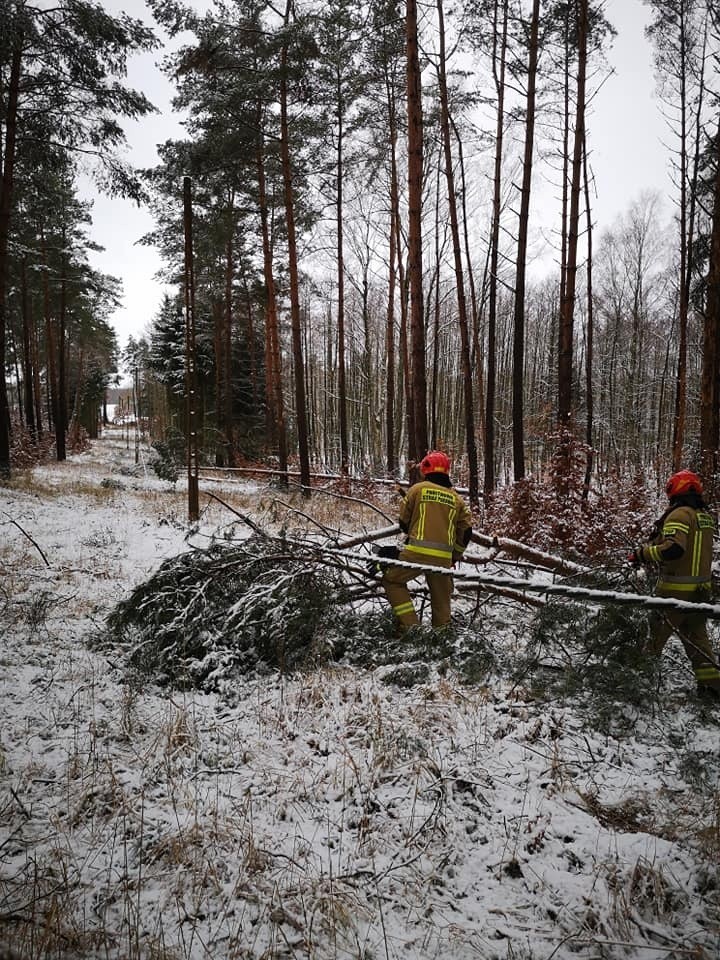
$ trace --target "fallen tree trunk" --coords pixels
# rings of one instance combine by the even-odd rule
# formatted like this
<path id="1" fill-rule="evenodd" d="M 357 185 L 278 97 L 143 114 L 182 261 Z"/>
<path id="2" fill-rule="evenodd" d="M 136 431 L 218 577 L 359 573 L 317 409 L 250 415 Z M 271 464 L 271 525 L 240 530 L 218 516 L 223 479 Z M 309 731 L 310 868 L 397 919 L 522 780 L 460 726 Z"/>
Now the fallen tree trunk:
<path id="1" fill-rule="evenodd" d="M 475 585 L 479 588 L 486 586 L 550 596 L 559 596 L 567 598 L 598 603 L 633 605 L 650 609 L 687 611 L 720 620 L 720 604 L 692 602 L 639 594 L 597 589 L 558 583 L 550 583 L 535 579 L 526 580 L 489 574 L 465 573 L 454 568 L 445 568 L 397 560 L 393 560 L 391 566 L 418 570 L 418 575 L 427 572 L 447 576 Z M 328 550 L 330 554 L 340 554 L 352 559 L 367 559 L 365 555 L 346 553 L 336 550 Z"/>
<path id="2" fill-rule="evenodd" d="M 498 550 L 512 557 L 520 557 L 536 565 L 568 576 L 592 573 L 591 569 L 587 567 L 531 547 L 521 542 L 506 538 L 487 535 L 473 531 L 471 541 L 485 547 Z"/>
<path id="3" fill-rule="evenodd" d="M 490 586 L 487 584 L 483 584 L 483 588 L 487 593 L 529 606 L 540 608 L 546 606 L 546 600 L 535 596 L 530 596 L 516 590 L 506 588 Z M 455 590 L 459 593 L 470 593 L 478 591 L 478 583 L 471 581 L 462 581 L 455 584 Z"/>
<path id="4" fill-rule="evenodd" d="M 372 531 L 338 542 L 336 545 L 338 549 L 345 549 L 368 542 L 373 542 L 387 537 L 394 536 L 400 533 L 400 528 L 398 524 L 388 527 Z"/>

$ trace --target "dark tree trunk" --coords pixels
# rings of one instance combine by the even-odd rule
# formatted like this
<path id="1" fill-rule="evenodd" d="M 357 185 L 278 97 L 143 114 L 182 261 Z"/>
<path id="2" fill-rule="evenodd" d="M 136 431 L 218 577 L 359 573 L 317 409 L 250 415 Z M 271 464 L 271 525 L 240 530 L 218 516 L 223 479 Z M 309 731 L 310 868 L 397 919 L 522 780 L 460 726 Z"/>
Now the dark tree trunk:
<path id="1" fill-rule="evenodd" d="M 57 366 L 57 394 L 55 432 L 57 461 L 66 461 L 67 402 L 66 363 L 67 277 L 67 259 L 65 255 L 66 229 L 63 224 L 62 233 L 62 243 L 59 316 L 58 321 Z"/>
<path id="2" fill-rule="evenodd" d="M 25 421 L 30 435 L 33 441 L 37 441 L 36 424 L 34 406 L 34 393 L 33 389 L 34 379 L 33 351 L 32 347 L 33 337 L 31 328 L 32 320 L 30 313 L 27 280 L 27 257 L 24 253 L 21 259 L 21 302 L 22 324 L 23 354 L 23 384 Z"/>
<path id="3" fill-rule="evenodd" d="M 47 392 L 48 424 L 54 431 L 58 416 L 58 397 L 55 326 L 51 313 L 48 260 L 47 261 L 47 248 L 45 240 L 44 227 L 41 227 L 41 247 L 44 267 L 42 277 L 47 367 L 47 381 L 46 388 Z"/>
<path id="4" fill-rule="evenodd" d="M 503 20 L 498 54 L 498 32 L 497 25 L 498 3 L 495 2 L 493 30 L 493 75 L 497 98 L 496 139 L 494 165 L 493 196 L 493 209 L 490 246 L 490 262 L 488 316 L 486 404 L 485 413 L 484 488 L 486 496 L 492 494 L 496 486 L 495 465 L 495 413 L 497 358 L 496 336 L 497 324 L 497 303 L 502 183 L 505 81 L 507 43 L 508 1 L 503 1 Z"/>
<path id="5" fill-rule="evenodd" d="M 576 288 L 580 196 L 582 183 L 582 163 L 585 122 L 585 103 L 587 48 L 587 0 L 576 0 L 578 59 L 575 125 L 573 141 L 573 153 L 568 226 L 567 261 L 564 289 L 560 304 L 558 370 L 558 422 L 561 432 L 569 428 L 572 411 L 573 348 L 574 315 Z"/>
<path id="6" fill-rule="evenodd" d="M 286 487 L 288 483 L 288 458 L 279 328 L 270 236 L 267 198 L 262 120 L 262 107 L 258 105 L 258 139 L 257 154 L 258 194 L 262 236 L 263 262 L 266 302 L 266 343 L 267 376 L 269 380 L 268 407 L 271 412 L 277 440 L 279 468 L 281 472 L 281 481 Z"/>
<path id="7" fill-rule="evenodd" d="M 395 307 L 396 285 L 398 186 L 396 156 L 397 133 L 394 118 L 394 104 L 389 97 L 390 121 L 390 145 L 391 157 L 389 262 L 388 300 L 385 343 L 386 347 L 386 459 L 388 476 L 394 476 L 397 470 L 397 463 L 395 445 L 395 366 L 396 362 L 395 349 Z"/>
<path id="8" fill-rule="evenodd" d="M 444 19 L 442 0 L 437 0 L 439 32 L 439 82 L 441 106 L 441 121 L 454 263 L 461 348 L 461 363 L 463 378 L 466 446 L 469 476 L 469 497 L 471 502 L 476 504 L 479 499 L 479 483 L 473 402 L 474 396 L 470 355 L 470 341 L 465 293 L 464 276 L 451 145 L 446 67 Z"/>
<path id="9" fill-rule="evenodd" d="M 301 486 L 306 497 L 310 492 L 310 472 L 307 416 L 299 289 L 294 207 L 295 203 L 289 137 L 288 97 L 287 92 L 288 44 L 284 42 L 281 55 L 280 106 L 281 134 L 280 143 L 283 177 L 288 253 L 293 361 L 295 385 L 296 417 Z M 293 0 L 287 0 L 285 15 L 285 29 L 289 27 Z"/>
<path id="10" fill-rule="evenodd" d="M 343 134 L 344 136 L 341 81 L 338 75 L 337 93 L 338 119 L 338 139 L 336 163 L 336 211 L 337 233 L 337 273 L 338 295 L 337 329 L 338 343 L 338 402 L 340 445 L 340 469 L 342 475 L 347 475 L 349 470 L 349 455 L 347 413 L 345 321 L 344 254 L 343 189 Z"/>
<path id="11" fill-rule="evenodd" d="M 518 231 L 518 246 L 515 285 L 513 343 L 513 374 L 512 403 L 514 480 L 519 481 L 525 476 L 523 406 L 526 265 L 534 141 L 536 85 L 538 62 L 538 44 L 540 0 L 534 0 L 530 28 L 528 59 L 528 75 L 526 101 L 526 123 L 521 200 Z"/>
<path id="12" fill-rule="evenodd" d="M 411 459 L 416 460 L 424 455 L 427 450 L 428 429 L 427 422 L 426 349 L 423 300 L 422 253 L 422 231 L 423 127 L 421 81 L 418 46 L 417 11 L 416 0 L 407 0 L 406 9 L 408 146 L 408 267 L 410 290 L 410 326 L 412 393 L 414 426 L 414 436 L 409 438 Z"/>
<path id="13" fill-rule="evenodd" d="M 235 268 L 232 233 L 232 224 L 234 205 L 234 196 L 230 203 L 230 213 L 228 217 L 228 237 L 226 243 L 225 289 L 224 308 L 221 326 L 223 371 L 222 376 L 223 386 L 222 407 L 223 429 L 225 444 L 225 456 L 227 464 L 232 464 L 234 448 L 233 433 L 233 401 L 232 378 L 232 328 L 233 306 L 232 288 Z"/>
<path id="14" fill-rule="evenodd" d="M 711 242 L 703 336 L 703 353 L 700 410 L 702 465 L 704 477 L 712 487 L 713 494 L 717 495 L 718 449 L 720 445 L 720 231 L 720 123 L 715 144 L 715 173 L 713 189 L 713 212 Z"/>
<path id="15" fill-rule="evenodd" d="M 594 323 L 593 300 L 593 230 L 587 158 L 587 136 L 583 138 L 583 175 L 587 231 L 587 322 L 586 345 L 586 434 L 587 454 L 585 480 L 583 490 L 583 498 L 587 499 L 589 495 L 593 466 L 594 401 L 592 375 L 594 358 Z"/>
<path id="16" fill-rule="evenodd" d="M 0 191 L 0 476 L 10 476 L 10 415 L 5 372 L 6 360 L 6 297 L 8 266 L 8 247 L 12 198 L 16 144 L 18 98 L 20 81 L 22 52 L 21 48 L 22 38 L 18 38 L 12 52 L 7 94 L 7 105 L 5 117 L 5 127 L 6 131 Z"/>

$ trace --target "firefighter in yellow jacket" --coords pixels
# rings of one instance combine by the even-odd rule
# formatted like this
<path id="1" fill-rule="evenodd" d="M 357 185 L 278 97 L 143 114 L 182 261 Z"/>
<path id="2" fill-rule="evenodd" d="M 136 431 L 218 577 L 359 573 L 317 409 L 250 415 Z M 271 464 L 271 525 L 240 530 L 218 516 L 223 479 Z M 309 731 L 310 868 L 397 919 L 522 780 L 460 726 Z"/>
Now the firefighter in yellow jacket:
<path id="1" fill-rule="evenodd" d="M 702 497 L 703 487 L 700 478 L 690 470 L 683 470 L 670 477 L 666 485 L 669 507 L 656 524 L 656 534 L 650 542 L 639 547 L 627 557 L 633 563 L 647 563 L 660 565 L 655 595 L 686 601 L 710 602 L 712 587 L 711 576 L 714 522 Z M 670 610 L 652 615 L 653 637 L 648 651 L 659 656 L 673 631 L 678 634 L 693 667 L 699 695 L 720 701 L 720 672 L 714 658 L 704 615 L 680 610 Z"/>
<path id="2" fill-rule="evenodd" d="M 470 511 L 462 498 L 453 488 L 449 477 L 450 460 L 442 451 L 430 451 L 418 465 L 423 479 L 410 487 L 402 501 L 399 519 L 400 527 L 406 535 L 406 542 L 399 555 L 398 560 L 450 569 L 461 558 L 472 533 Z M 422 574 L 409 568 L 389 567 L 381 582 L 402 631 L 420 622 L 407 587 L 407 582 Z M 451 575 L 426 572 L 425 577 L 430 592 L 433 628 L 444 628 L 450 623 L 451 609 L 452 579 Z"/>

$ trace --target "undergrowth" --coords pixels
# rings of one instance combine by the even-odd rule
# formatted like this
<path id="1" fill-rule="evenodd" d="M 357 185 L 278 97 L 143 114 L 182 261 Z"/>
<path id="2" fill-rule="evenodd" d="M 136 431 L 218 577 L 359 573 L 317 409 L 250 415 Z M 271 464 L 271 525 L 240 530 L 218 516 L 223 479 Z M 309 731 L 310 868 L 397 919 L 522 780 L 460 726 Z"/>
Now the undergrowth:
<path id="1" fill-rule="evenodd" d="M 541 699 L 573 698 L 585 706 L 587 715 L 598 728 L 609 730 L 632 722 L 637 710 L 655 708 L 659 702 L 660 680 L 658 659 L 645 653 L 650 630 L 650 617 L 646 610 L 612 604 L 600 607 L 553 600 L 538 612 L 533 620 L 524 652 L 519 656 L 514 669 L 515 680 L 529 685 L 535 696 Z"/>

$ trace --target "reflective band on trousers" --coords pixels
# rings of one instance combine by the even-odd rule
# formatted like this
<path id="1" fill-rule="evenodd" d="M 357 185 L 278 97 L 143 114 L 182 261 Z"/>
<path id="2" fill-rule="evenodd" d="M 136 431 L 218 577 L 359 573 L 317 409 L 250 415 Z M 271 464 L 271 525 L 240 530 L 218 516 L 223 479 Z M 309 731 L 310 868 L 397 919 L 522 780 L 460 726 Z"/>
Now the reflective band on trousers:
<path id="1" fill-rule="evenodd" d="M 393 608 L 393 613 L 399 617 L 408 613 L 414 613 L 415 611 L 413 603 L 410 600 L 409 602 L 405 602 Z"/>
<path id="2" fill-rule="evenodd" d="M 688 592 L 696 591 L 703 592 L 702 588 L 705 587 L 707 592 L 711 590 L 711 581 L 697 577 L 674 577 L 668 576 L 658 582 L 658 589 L 667 589 L 675 591 Z"/>
<path id="3" fill-rule="evenodd" d="M 696 680 L 706 681 L 720 679 L 720 670 L 713 666 L 703 666 L 705 667 L 700 667 L 695 670 L 695 674 Z"/>

